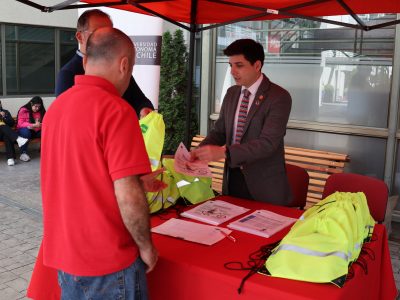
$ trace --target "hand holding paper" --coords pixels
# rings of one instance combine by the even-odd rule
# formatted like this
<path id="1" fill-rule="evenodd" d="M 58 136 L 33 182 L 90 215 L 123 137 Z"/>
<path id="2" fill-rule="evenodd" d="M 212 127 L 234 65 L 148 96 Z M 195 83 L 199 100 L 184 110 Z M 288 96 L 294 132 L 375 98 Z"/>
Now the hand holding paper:
<path id="1" fill-rule="evenodd" d="M 183 143 L 180 143 L 176 152 L 175 155 L 174 167 L 177 172 L 187 175 L 191 176 L 204 177 L 212 177 L 212 175 L 207 163 L 208 162 L 198 160 L 194 161 L 191 161 L 191 156 L 186 148 Z"/>
<path id="2" fill-rule="evenodd" d="M 225 158 L 226 147 L 224 146 L 209 145 L 205 145 L 191 151 L 190 156 L 191 154 L 190 160 L 193 161 L 202 161 L 206 162 L 215 161 Z"/>

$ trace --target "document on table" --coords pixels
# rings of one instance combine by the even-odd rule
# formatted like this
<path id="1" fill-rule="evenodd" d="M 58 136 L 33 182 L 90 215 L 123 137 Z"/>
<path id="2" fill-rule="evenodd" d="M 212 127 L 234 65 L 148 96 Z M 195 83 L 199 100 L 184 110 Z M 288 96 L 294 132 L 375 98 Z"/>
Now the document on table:
<path id="1" fill-rule="evenodd" d="M 256 211 L 244 217 L 229 224 L 227 227 L 233 229 L 237 230 L 268 238 L 269 237 L 286 227 L 297 221 L 297 219 L 292 218 L 284 216 L 265 210 L 256 210 Z"/>
<path id="2" fill-rule="evenodd" d="M 196 223 L 178 219 L 172 218 L 162 224 L 151 229 L 152 232 L 170 236 L 187 241 L 208 245 L 212 245 L 216 243 L 229 235 L 232 231 L 228 229 L 219 227 Z"/>
<path id="3" fill-rule="evenodd" d="M 190 154 L 183 143 L 180 143 L 174 157 L 174 167 L 176 172 L 191 176 L 206 177 L 213 177 L 207 163 L 203 161 L 198 160 L 191 162 L 190 159 Z"/>
<path id="4" fill-rule="evenodd" d="M 204 222 L 210 224 L 214 225 L 218 225 L 223 223 L 239 215 L 249 211 L 249 209 L 229 203 L 224 201 L 218 200 L 209 200 L 185 212 L 181 213 L 181 217 L 182 216 Z"/>

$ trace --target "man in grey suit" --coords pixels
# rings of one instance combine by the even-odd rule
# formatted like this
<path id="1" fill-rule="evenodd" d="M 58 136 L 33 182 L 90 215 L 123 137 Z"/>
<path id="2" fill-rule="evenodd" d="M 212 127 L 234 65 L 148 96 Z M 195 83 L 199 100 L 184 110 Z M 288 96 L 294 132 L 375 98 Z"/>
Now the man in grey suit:
<path id="1" fill-rule="evenodd" d="M 264 51 L 261 44 L 250 39 L 241 39 L 232 43 L 224 50 L 224 54 L 228 56 L 232 76 L 237 84 L 228 89 L 223 101 L 219 118 L 216 122 L 214 128 L 197 148 L 190 153 L 193 160 L 214 161 L 225 157 L 225 165 L 223 187 L 223 194 L 281 205 L 290 205 L 292 197 L 286 173 L 284 154 L 284 138 L 291 108 L 291 96 L 286 90 L 270 81 L 261 71 L 264 60 Z"/>

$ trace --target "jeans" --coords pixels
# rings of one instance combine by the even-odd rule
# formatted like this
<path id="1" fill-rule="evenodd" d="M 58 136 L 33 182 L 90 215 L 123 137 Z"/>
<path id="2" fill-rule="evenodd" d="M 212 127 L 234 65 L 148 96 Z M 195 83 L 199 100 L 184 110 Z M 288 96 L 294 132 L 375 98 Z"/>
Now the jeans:
<path id="1" fill-rule="evenodd" d="M 132 264 L 132 265 L 125 269 L 114 273 L 101 276 L 77 276 L 71 275 L 59 270 L 58 273 L 58 281 L 62 291 L 61 294 L 61 300 L 118 300 L 147 300 L 148 298 L 146 275 L 145 271 L 146 267 L 140 257 Z"/>
<path id="2" fill-rule="evenodd" d="M 20 128 L 18 131 L 19 136 L 26 138 L 30 140 L 32 139 L 41 137 L 41 130 L 37 131 L 32 130 L 25 127 L 24 128 Z M 27 153 L 29 141 L 23 145 L 20 149 L 20 152 L 23 153 Z"/>

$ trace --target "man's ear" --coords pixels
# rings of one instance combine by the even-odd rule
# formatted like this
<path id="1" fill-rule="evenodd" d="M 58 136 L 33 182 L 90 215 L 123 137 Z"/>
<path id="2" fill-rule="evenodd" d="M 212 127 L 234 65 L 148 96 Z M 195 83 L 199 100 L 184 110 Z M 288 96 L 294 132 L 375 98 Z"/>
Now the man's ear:
<path id="1" fill-rule="evenodd" d="M 124 75 L 129 72 L 129 64 L 130 66 L 129 62 L 129 59 L 125 56 L 123 56 L 120 61 L 120 73 Z"/>
<path id="2" fill-rule="evenodd" d="M 258 60 L 255 62 L 255 66 L 258 72 L 259 70 L 261 72 L 262 65 L 260 60 Z"/>
<path id="3" fill-rule="evenodd" d="M 81 31 L 77 31 L 75 35 L 76 38 L 79 44 L 82 44 L 83 40 L 82 32 Z"/>

